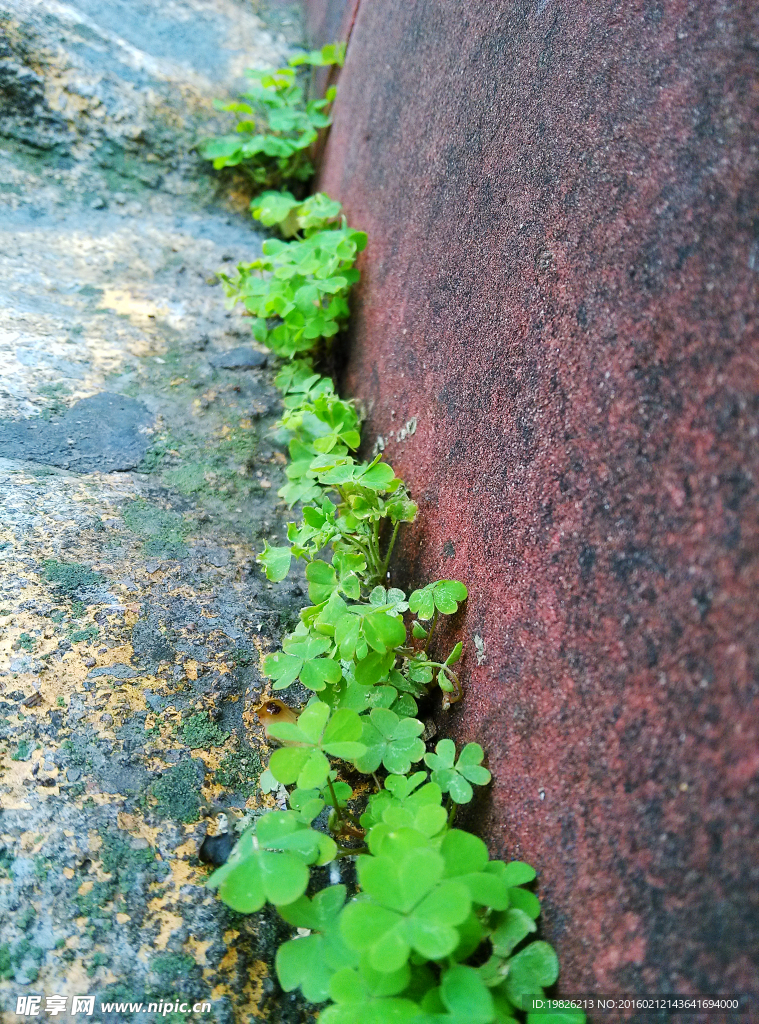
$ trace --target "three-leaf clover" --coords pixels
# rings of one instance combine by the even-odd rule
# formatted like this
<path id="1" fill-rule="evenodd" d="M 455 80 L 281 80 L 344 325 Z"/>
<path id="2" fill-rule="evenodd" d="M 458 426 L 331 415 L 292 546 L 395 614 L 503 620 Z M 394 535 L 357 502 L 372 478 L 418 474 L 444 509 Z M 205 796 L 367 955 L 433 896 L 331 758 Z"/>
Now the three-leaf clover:
<path id="1" fill-rule="evenodd" d="M 390 973 L 402 969 L 413 949 L 425 958 L 436 960 L 450 955 L 458 944 L 459 936 L 456 926 L 467 918 L 471 905 L 468 889 L 461 882 L 444 878 L 445 862 L 441 855 L 426 845 L 426 839 L 414 830 L 402 829 L 385 836 L 380 856 L 367 855 L 358 859 L 357 868 L 362 894 L 344 909 L 341 920 L 343 937 L 350 948 L 367 953 L 370 966 L 380 973 Z"/>
<path id="2" fill-rule="evenodd" d="M 440 787 L 443 792 L 447 792 L 457 804 L 469 803 L 474 795 L 471 783 L 477 785 L 487 785 L 491 779 L 491 773 L 481 765 L 484 755 L 483 747 L 476 743 L 468 743 L 462 750 L 457 762 L 455 743 L 447 738 L 438 742 L 434 753 L 426 753 L 424 759 L 426 764 L 432 771 L 431 777 Z"/>
<path id="3" fill-rule="evenodd" d="M 342 671 L 338 662 L 329 657 L 322 656 L 332 648 L 331 640 L 324 636 L 310 636 L 306 630 L 297 631 L 283 642 L 283 652 L 267 655 L 264 661 L 264 673 L 274 680 L 273 690 L 286 689 L 297 677 L 308 688 L 317 692 L 323 690 L 327 684 L 335 684 L 342 678 Z"/>
<path id="4" fill-rule="evenodd" d="M 452 829 L 445 834 L 440 847 L 440 852 L 445 861 L 445 876 L 456 879 L 466 885 L 473 903 L 500 911 L 509 908 L 509 888 L 497 869 L 493 870 L 489 862 L 489 854 L 483 841 L 469 832 L 456 829 Z"/>
<path id="5" fill-rule="evenodd" d="M 425 744 L 420 738 L 425 726 L 421 721 L 411 718 L 401 718 L 391 710 L 384 708 L 374 708 L 368 716 L 362 716 L 363 730 L 360 738 L 366 748 L 365 752 L 354 760 L 355 767 L 360 771 L 368 774 L 375 771 L 382 763 L 389 772 L 401 775 L 407 774 L 410 770 L 411 764 L 422 759 L 425 752 Z"/>
<path id="6" fill-rule="evenodd" d="M 297 723 L 274 723 L 268 726 L 268 734 L 288 745 L 275 751 L 271 756 L 269 768 L 276 779 L 286 785 L 296 782 L 299 789 L 306 790 L 324 787 L 329 776 L 330 766 L 326 754 L 339 758 L 353 760 L 366 754 L 366 746 L 358 740 L 362 733 L 362 723 L 356 712 L 349 709 L 340 709 L 332 713 L 328 705 L 314 700 L 301 714 Z"/>
<path id="7" fill-rule="evenodd" d="M 535 894 L 521 887 L 535 878 L 535 870 L 529 865 L 520 861 L 505 863 L 498 861 L 492 861 L 488 866 L 488 870 L 498 875 L 509 888 L 509 901 L 510 907 L 521 910 L 534 921 L 540 914 L 540 902 Z"/>
<path id="8" fill-rule="evenodd" d="M 467 598 L 468 592 L 464 584 L 455 580 L 439 580 L 413 592 L 409 598 L 409 609 L 421 619 L 427 620 L 432 618 L 436 610 L 447 615 L 454 614 L 458 609 L 458 604 Z"/>
<path id="9" fill-rule="evenodd" d="M 407 964 L 395 972 L 379 972 L 371 967 L 366 956 L 362 956 L 358 969 L 345 967 L 334 975 L 330 984 L 330 996 L 335 1002 L 319 1013 L 320 1024 L 410 1024 L 419 1020 L 420 1006 L 402 994 L 409 984 L 410 974 Z"/>
<path id="10" fill-rule="evenodd" d="M 442 794 L 439 787 L 433 783 L 426 783 L 427 773 L 423 771 L 408 776 L 390 774 L 384 781 L 385 788 L 371 797 L 367 809 L 361 817 L 362 827 L 372 829 L 370 841 L 373 847 L 381 834 L 400 828 L 413 828 L 427 837 L 438 836 L 447 824 L 447 812 L 441 805 Z M 380 823 L 387 828 L 380 829 Z"/>
<path id="11" fill-rule="evenodd" d="M 217 889 L 224 902 L 238 912 L 251 913 L 260 909 L 267 900 L 277 905 L 288 904 L 300 897 L 307 887 L 309 874 L 307 864 L 327 864 L 335 855 L 336 845 L 330 837 L 309 828 L 294 811 L 268 813 L 261 817 L 253 828 L 243 834 L 225 864 L 211 875 L 207 883 L 208 887 Z"/>

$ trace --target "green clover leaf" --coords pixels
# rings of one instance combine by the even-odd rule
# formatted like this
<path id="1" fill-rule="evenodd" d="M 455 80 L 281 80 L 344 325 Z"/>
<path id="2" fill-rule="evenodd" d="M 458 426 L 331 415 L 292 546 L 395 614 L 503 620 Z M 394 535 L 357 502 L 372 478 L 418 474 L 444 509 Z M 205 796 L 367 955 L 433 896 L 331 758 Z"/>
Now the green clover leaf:
<path id="1" fill-rule="evenodd" d="M 386 973 L 403 969 L 413 949 L 428 959 L 439 959 L 452 953 L 459 941 L 456 925 L 464 921 L 469 914 L 471 903 L 467 888 L 459 882 L 443 878 L 445 863 L 441 855 L 431 848 L 418 844 L 425 839 L 413 830 L 402 829 L 385 837 L 382 855 L 358 858 L 357 866 L 362 895 L 344 909 L 341 920 L 343 937 L 350 948 L 367 952 L 370 966 L 376 971 Z"/>
<path id="2" fill-rule="evenodd" d="M 355 664 L 354 671 L 356 681 L 363 685 L 375 685 L 387 679 L 395 661 L 395 653 L 391 650 L 386 655 L 373 650 Z"/>
<path id="3" fill-rule="evenodd" d="M 473 903 L 500 911 L 504 910 L 510 906 L 509 887 L 497 874 L 488 871 L 489 854 L 483 841 L 470 833 L 456 829 L 450 829 L 443 839 L 439 850 L 445 861 L 445 877 L 454 878 L 467 886 Z"/>
<path id="4" fill-rule="evenodd" d="M 508 957 L 515 947 L 528 935 L 536 931 L 537 927 L 533 919 L 523 911 L 511 906 L 501 917 L 497 927 L 491 936 L 493 952 L 500 957 Z"/>
<path id="5" fill-rule="evenodd" d="M 242 913 L 251 913 L 261 908 L 267 900 L 278 906 L 291 903 L 303 894 L 308 883 L 308 863 L 326 864 L 334 857 L 336 850 L 335 842 L 324 834 L 313 831 L 300 820 L 296 811 L 270 812 L 259 819 L 255 827 L 242 834 L 227 862 L 213 873 L 206 884 L 211 888 L 218 889 L 220 898 L 233 909 Z"/>
<path id="6" fill-rule="evenodd" d="M 300 632 L 301 627 L 283 642 L 284 651 L 265 656 L 263 669 L 264 673 L 275 681 L 273 686 L 274 690 L 284 689 L 298 678 L 308 688 L 314 691 L 321 691 L 329 684 L 335 684 L 342 678 L 342 672 L 339 663 L 328 657 L 321 657 L 333 647 L 329 637 L 308 635 L 308 631 Z"/>
<path id="7" fill-rule="evenodd" d="M 310 600 L 316 605 L 327 601 L 337 589 L 338 585 L 337 575 L 333 566 L 321 560 L 313 560 L 306 566 L 306 577 L 309 582 L 308 592 Z"/>
<path id="8" fill-rule="evenodd" d="M 276 957 L 276 971 L 283 990 L 287 992 L 299 987 L 307 1000 L 317 1003 L 329 998 L 331 979 L 336 972 L 357 961 L 356 955 L 346 946 L 338 927 L 339 916 L 345 902 L 346 890 L 345 885 L 333 885 L 316 894 L 312 900 L 303 896 L 280 909 L 280 915 L 292 926 L 311 930 L 312 934 L 292 939 L 279 947 Z"/>
<path id="9" fill-rule="evenodd" d="M 278 582 L 284 579 L 289 572 L 291 561 L 291 552 L 289 547 L 272 547 L 265 540 L 264 550 L 256 559 L 265 569 L 266 578 L 274 582 Z"/>
<path id="10" fill-rule="evenodd" d="M 389 772 L 401 775 L 409 773 L 412 763 L 421 760 L 425 752 L 424 742 L 419 738 L 424 730 L 424 724 L 416 719 L 403 719 L 389 709 L 376 708 L 363 718 L 362 741 L 367 749 L 365 753 L 353 761 L 359 772 L 370 773 L 375 771 L 382 763 Z"/>
<path id="11" fill-rule="evenodd" d="M 366 957 L 362 957 L 358 970 L 347 966 L 333 976 L 330 986 L 330 995 L 335 1002 L 320 1012 L 320 1024 L 411 1024 L 419 1019 L 420 1006 L 409 999 L 396 994 L 405 991 L 409 983 L 410 973 L 406 965 L 396 972 L 379 972 L 371 968 Z"/>
<path id="12" fill-rule="evenodd" d="M 454 614 L 458 609 L 458 604 L 467 598 L 468 592 L 464 584 L 455 580 L 439 580 L 413 592 L 409 598 L 409 609 L 421 619 L 427 620 L 432 618 L 436 610 L 447 615 Z"/>
<path id="13" fill-rule="evenodd" d="M 376 707 L 390 708 L 397 699 L 397 691 L 393 686 L 387 685 L 363 686 L 350 677 L 350 668 L 343 667 L 344 678 L 340 683 L 330 689 L 324 699 L 333 709 L 344 708 L 349 708 L 360 714 L 369 709 Z"/>
<path id="14" fill-rule="evenodd" d="M 499 861 L 491 861 L 487 866 L 486 870 L 498 876 L 509 888 L 509 902 L 511 907 L 521 910 L 535 921 L 540 914 L 540 903 L 537 897 L 531 892 L 519 887 L 535 879 L 535 872 L 533 868 L 521 861 L 506 863 Z"/>
<path id="15" fill-rule="evenodd" d="M 253 217 L 261 221 L 264 226 L 271 226 L 285 221 L 292 210 L 300 205 L 298 200 L 290 193 L 285 191 L 265 191 L 252 200 L 250 206 Z"/>
<path id="16" fill-rule="evenodd" d="M 540 996 L 544 995 L 544 987 L 550 986 L 558 979 L 559 965 L 555 951 L 548 943 L 541 941 L 533 941 L 509 960 L 509 970 L 504 986 L 508 998 L 516 1007 L 521 1007 L 523 997 L 533 995 Z"/>
<path id="17" fill-rule="evenodd" d="M 326 754 L 339 758 L 352 760 L 366 753 L 366 746 L 358 740 L 362 733 L 362 723 L 357 713 L 345 707 L 333 712 L 327 704 L 314 700 L 302 712 L 297 723 L 274 723 L 268 727 L 269 735 L 287 745 L 271 754 L 269 769 L 276 779 L 286 786 L 296 782 L 299 789 L 321 789 L 326 783 L 331 768 Z"/>
<path id="18" fill-rule="evenodd" d="M 455 803 L 462 804 L 471 801 L 473 794 L 472 783 L 479 785 L 487 785 L 491 779 L 490 771 L 480 765 L 485 753 L 478 743 L 469 743 L 463 748 L 457 763 L 455 759 L 456 751 L 454 742 L 449 739 L 443 739 L 436 745 L 435 753 L 426 753 L 425 762 L 432 771 L 432 778 L 440 787 L 443 792 L 448 792 Z"/>
<path id="19" fill-rule="evenodd" d="M 444 971 L 441 977 L 440 998 L 445 1007 L 455 1019 L 473 1024 L 489 1024 L 494 1018 L 494 1003 L 490 992 L 476 969 L 462 964 L 457 964 Z"/>
<path id="20" fill-rule="evenodd" d="M 361 817 L 362 827 L 372 829 L 370 848 L 377 848 L 381 842 L 381 837 L 400 828 L 412 828 L 429 838 L 439 835 L 447 826 L 447 811 L 441 806 L 442 794 L 439 787 L 433 783 L 425 783 L 427 776 L 422 770 L 409 776 L 389 775 L 385 781 L 385 788 L 370 798 L 367 809 Z"/>

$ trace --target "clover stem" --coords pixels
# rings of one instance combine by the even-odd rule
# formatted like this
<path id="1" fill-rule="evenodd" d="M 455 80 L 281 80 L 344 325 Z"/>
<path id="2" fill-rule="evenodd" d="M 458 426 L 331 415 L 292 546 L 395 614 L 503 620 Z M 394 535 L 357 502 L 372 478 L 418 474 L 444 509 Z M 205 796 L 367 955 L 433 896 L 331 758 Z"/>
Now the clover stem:
<path id="1" fill-rule="evenodd" d="M 339 847 L 335 855 L 335 859 L 354 856 L 368 853 L 369 851 L 367 846 L 353 848 L 347 847 Z"/>
<path id="2" fill-rule="evenodd" d="M 454 820 L 456 812 L 456 806 L 449 794 L 448 801 L 448 828 L 452 827 Z"/>
<path id="3" fill-rule="evenodd" d="M 327 781 L 330 794 L 337 819 L 342 822 L 344 819 L 343 815 L 333 787 L 332 781 L 328 775 Z"/>
<path id="4" fill-rule="evenodd" d="M 438 620 L 438 610 L 436 607 L 434 611 L 427 637 L 423 650 L 426 653 L 428 649 Z"/>
<path id="5" fill-rule="evenodd" d="M 397 536 L 400 525 L 400 520 L 394 524 L 394 525 L 392 534 L 389 543 L 385 558 L 382 564 L 382 577 L 384 582 L 388 568 L 390 560 Z"/>

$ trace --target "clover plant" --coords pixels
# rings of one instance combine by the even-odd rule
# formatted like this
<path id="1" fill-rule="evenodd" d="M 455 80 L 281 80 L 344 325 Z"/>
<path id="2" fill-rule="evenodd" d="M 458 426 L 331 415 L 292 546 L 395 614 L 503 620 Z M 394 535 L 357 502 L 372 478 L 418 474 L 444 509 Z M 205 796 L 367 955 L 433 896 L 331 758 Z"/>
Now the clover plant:
<path id="1" fill-rule="evenodd" d="M 308 101 L 296 69 L 301 65 L 322 66 L 343 64 L 345 45 L 328 45 L 321 50 L 299 55 L 291 59 L 287 67 L 272 71 L 248 70 L 245 75 L 251 80 L 251 86 L 236 102 L 215 102 L 216 109 L 235 113 L 238 118 L 235 133 L 206 140 L 200 147 L 200 153 L 218 169 L 229 166 L 240 166 L 256 185 L 278 188 L 287 183 L 308 181 L 314 171 L 309 152 L 321 129 L 330 124 L 329 108 L 336 93 L 332 87 L 324 98 Z"/>
<path id="2" fill-rule="evenodd" d="M 313 694 L 295 722 L 270 722 L 266 736 L 278 744 L 259 783 L 264 791 L 286 793 L 289 809 L 265 812 L 242 835 L 230 857 L 207 882 L 232 909 L 251 914 L 269 901 L 298 933 L 277 952 L 276 969 L 282 988 L 323 1004 L 319 1024 L 502 1024 L 522 1018 L 523 999 L 540 995 L 557 980 L 558 962 L 552 947 L 534 937 L 541 904 L 527 886 L 536 874 L 526 863 L 492 860 L 481 839 L 455 826 L 455 810 L 491 779 L 480 744 L 468 743 L 459 752 L 450 738 L 428 751 L 417 706 L 440 692 L 444 710 L 464 695 L 454 667 L 464 653 L 461 642 L 441 651 L 438 626 L 443 617 L 456 615 L 469 594 L 462 581 L 440 579 L 410 593 L 387 585 L 389 565 L 400 526 L 414 521 L 418 511 L 405 486 L 383 458 L 360 460 L 360 417 L 354 402 L 338 397 L 332 380 L 319 371 L 332 339 L 348 317 L 348 292 L 360 277 L 354 262 L 367 243 L 366 234 L 348 227 L 339 203 L 320 193 L 301 200 L 281 185 L 305 180 L 313 171 L 306 155 L 334 95 L 306 103 L 295 69 L 299 64 L 342 63 L 342 50 L 329 48 L 293 59 L 287 69 L 250 75 L 255 84 L 243 103 L 226 105 L 241 116 L 237 135 L 207 143 L 203 153 L 218 167 L 240 163 L 265 190 L 251 202 L 253 217 L 282 236 L 264 241 L 262 258 L 222 276 L 230 303 L 246 306 L 254 337 L 283 360 L 275 381 L 283 397 L 283 414 L 276 428 L 289 445 L 290 459 L 280 497 L 299 514 L 288 526 L 287 545 L 266 545 L 257 559 L 271 582 L 285 579 L 294 559 L 304 561 L 310 604 L 301 610 L 297 626 L 262 663 L 275 692 L 298 681 Z M 358 886 L 332 885 L 308 897 L 309 867 L 355 857 Z M 582 1012 L 527 1013 L 531 1024 L 582 1024 Z"/>

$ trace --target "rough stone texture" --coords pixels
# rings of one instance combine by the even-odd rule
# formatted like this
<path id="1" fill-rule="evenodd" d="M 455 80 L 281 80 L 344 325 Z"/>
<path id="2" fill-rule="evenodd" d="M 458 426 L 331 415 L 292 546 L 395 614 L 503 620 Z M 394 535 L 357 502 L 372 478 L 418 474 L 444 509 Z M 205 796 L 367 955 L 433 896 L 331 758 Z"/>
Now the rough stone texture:
<path id="1" fill-rule="evenodd" d="M 342 78 L 320 186 L 343 203 L 351 224 L 368 232 L 344 382 L 370 409 L 369 428 L 421 505 L 395 563 L 396 579 L 415 583 L 442 576 L 466 580 L 472 593 L 459 627 L 469 641 L 464 667 L 468 698 L 448 719 L 461 740 L 479 740 L 488 749 L 496 785 L 477 811 L 495 854 L 524 857 L 539 869 L 545 933 L 560 948 L 565 991 L 759 991 L 758 745 L 759 717 L 756 589 L 759 582 L 757 290 L 759 259 L 757 61 L 759 10 L 750 3 L 474 2 L 378 0 L 359 6 Z M 348 5 L 314 3 L 311 23 L 338 22 Z"/>
<path id="2" fill-rule="evenodd" d="M 212 96 L 227 92 L 245 63 L 277 64 L 300 35 L 288 4 L 269 10 L 233 0 L 123 3 L 1 0 L 0 5 L 0 576 L 0 1020 L 15 1020 L 18 996 L 46 996 L 94 995 L 94 1021 L 246 1022 L 256 1018 L 291 1024 L 314 1019 L 299 999 L 280 993 L 271 969 L 283 926 L 268 912 L 245 917 L 232 913 L 204 886 L 209 871 L 197 858 L 203 838 L 221 827 L 223 812 L 232 830 L 273 801 L 254 786 L 265 751 L 254 710 L 265 689 L 258 660 L 290 626 L 303 591 L 297 581 L 273 590 L 253 563 L 262 536 L 282 539 L 285 527 L 275 494 L 284 476 L 285 455 L 268 435 L 281 407 L 263 354 L 248 350 L 249 371 L 229 371 L 224 354 L 252 340 L 239 313 L 226 311 L 216 271 L 231 260 L 255 258 L 261 245 L 240 195 L 224 203 L 218 181 L 192 152 L 198 136 L 215 131 Z M 100 1000 L 141 1001 L 211 1002 L 210 1014 L 101 1012 Z"/>
<path id="3" fill-rule="evenodd" d="M 101 392 L 75 404 L 62 415 L 50 421 L 36 419 L 0 421 L 0 457 L 28 461 L 70 469 L 76 472 L 110 472 L 134 469 L 141 463 L 149 447 L 148 428 L 154 421 L 144 404 L 127 396 Z"/>

